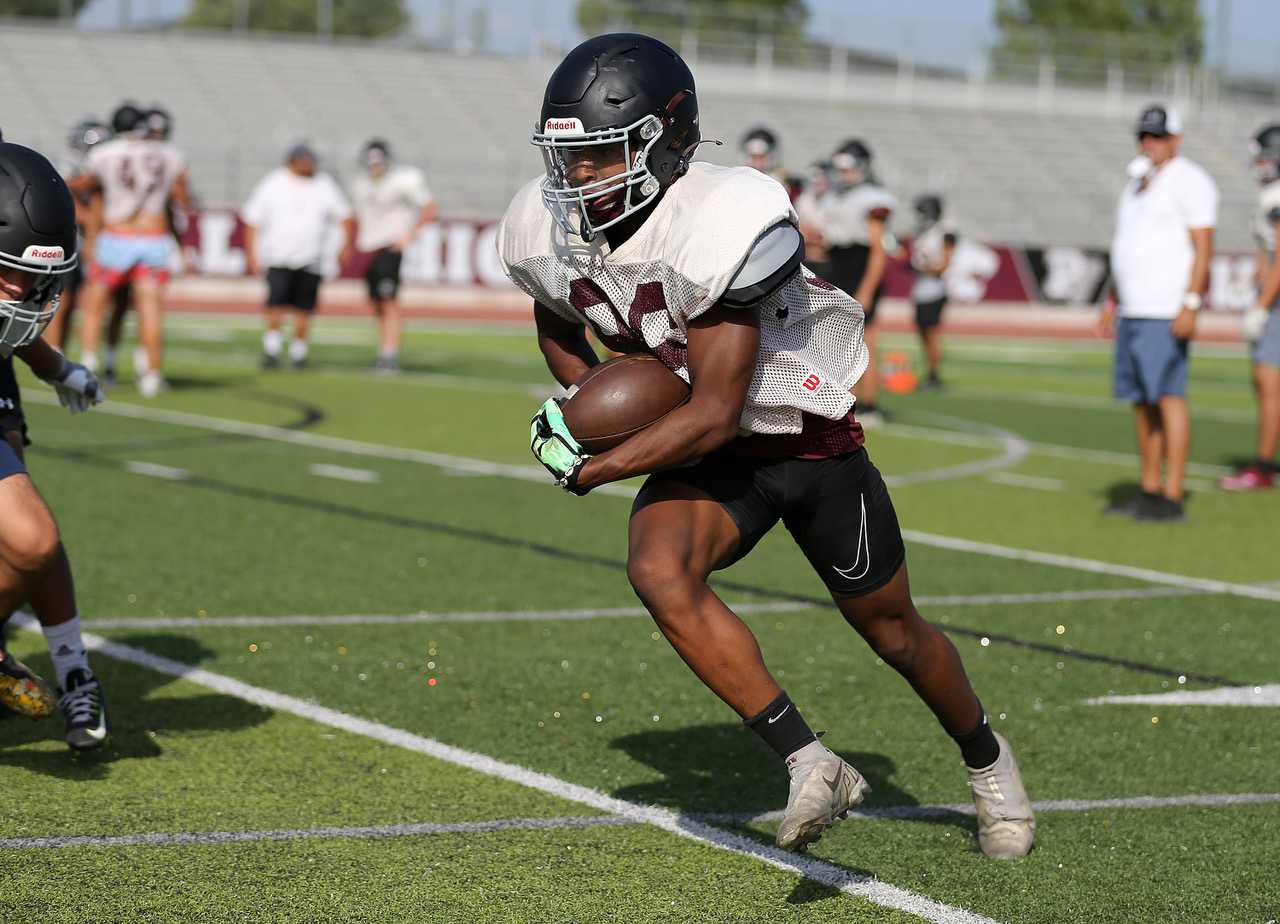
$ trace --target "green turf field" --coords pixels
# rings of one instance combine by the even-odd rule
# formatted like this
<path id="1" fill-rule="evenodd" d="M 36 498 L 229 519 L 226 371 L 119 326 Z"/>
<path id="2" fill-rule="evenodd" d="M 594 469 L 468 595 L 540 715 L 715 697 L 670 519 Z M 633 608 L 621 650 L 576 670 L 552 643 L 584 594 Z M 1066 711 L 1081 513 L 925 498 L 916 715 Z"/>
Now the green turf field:
<path id="1" fill-rule="evenodd" d="M 1253 448 L 1253 407 L 1243 346 L 1200 346 L 1192 360 L 1193 454 L 1187 524 L 1147 525 L 1102 517 L 1101 508 L 1137 483 L 1130 410 L 1109 401 L 1109 348 L 1105 342 L 951 338 L 942 393 L 887 396 L 888 424 L 867 445 L 889 482 L 906 537 L 913 590 L 922 611 L 951 634 L 996 728 L 1013 742 L 1040 822 L 1035 850 L 1021 861 L 993 862 L 976 852 L 975 822 L 957 750 L 909 689 L 836 615 L 817 580 L 781 528 L 716 583 L 756 632 L 770 666 L 826 742 L 864 772 L 875 791 L 803 858 L 773 848 L 787 783 L 780 761 L 689 673 L 637 604 L 625 578 L 625 525 L 634 483 L 575 499 L 560 492 L 527 452 L 528 420 L 551 386 L 528 327 L 422 324 L 409 329 L 401 377 L 371 375 L 372 323 L 320 317 L 309 370 L 261 373 L 257 317 L 172 316 L 167 320 L 170 393 L 148 403 L 124 380 L 92 413 L 71 417 L 29 376 L 22 377 L 33 439 L 27 465 L 60 520 L 116 731 L 105 751 L 72 758 L 57 720 L 0 722 L 0 778 L 6 795 L 0 839 L 0 903 L 5 921 L 106 922 L 1027 922 L 1268 924 L 1280 918 L 1280 656 L 1274 644 L 1280 569 L 1272 544 L 1280 492 L 1234 496 L 1214 484 Z M 24 617 L 9 646 L 37 671 L 51 671 L 42 638 Z M 886 348 L 914 350 L 909 338 L 887 336 Z"/>

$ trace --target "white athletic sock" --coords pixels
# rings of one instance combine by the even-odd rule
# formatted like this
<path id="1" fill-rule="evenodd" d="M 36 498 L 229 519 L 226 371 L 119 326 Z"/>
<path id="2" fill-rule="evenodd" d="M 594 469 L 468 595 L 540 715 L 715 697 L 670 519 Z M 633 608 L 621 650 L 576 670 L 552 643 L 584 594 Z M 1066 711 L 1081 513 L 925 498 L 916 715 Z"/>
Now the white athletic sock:
<path id="1" fill-rule="evenodd" d="M 280 330 L 266 330 L 263 335 L 263 345 L 264 353 L 269 356 L 279 356 L 282 348 L 283 339 Z"/>
<path id="2" fill-rule="evenodd" d="M 117 366 L 118 356 L 118 346 L 109 344 L 105 351 L 105 368 L 115 370 Z"/>
<path id="3" fill-rule="evenodd" d="M 97 373 L 98 369 L 99 358 L 97 352 L 85 351 L 81 354 L 81 363 L 91 372 Z"/>
<path id="4" fill-rule="evenodd" d="M 291 361 L 296 362 L 303 360 L 307 357 L 308 351 L 308 341 L 297 339 L 293 339 L 290 344 L 289 351 L 289 356 Z"/>
<path id="5" fill-rule="evenodd" d="M 140 345 L 135 347 L 134 352 L 134 365 L 135 373 L 139 376 L 151 371 L 147 351 L 145 347 Z M 108 359 L 108 365 L 114 367 L 114 360 Z M 108 354 L 110 357 L 110 350 Z"/>
<path id="6" fill-rule="evenodd" d="M 66 676 L 72 670 L 79 668 L 88 670 L 87 650 L 84 644 L 81 632 L 81 621 L 78 613 L 71 619 L 56 626 L 41 626 L 47 642 L 56 676 L 56 684 L 59 689 L 65 689 Z"/>

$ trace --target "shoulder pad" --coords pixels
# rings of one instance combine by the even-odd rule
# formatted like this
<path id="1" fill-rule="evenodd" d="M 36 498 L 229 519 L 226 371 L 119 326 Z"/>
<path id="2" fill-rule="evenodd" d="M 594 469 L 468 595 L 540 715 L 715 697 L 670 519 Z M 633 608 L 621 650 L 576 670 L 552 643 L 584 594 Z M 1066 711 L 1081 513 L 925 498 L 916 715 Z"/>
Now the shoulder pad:
<path id="1" fill-rule="evenodd" d="M 804 242 L 797 228 L 787 220 L 773 226 L 757 239 L 745 261 L 731 281 L 720 301 L 730 307 L 739 308 L 749 307 L 770 295 L 783 285 L 800 266 L 804 258 Z"/>

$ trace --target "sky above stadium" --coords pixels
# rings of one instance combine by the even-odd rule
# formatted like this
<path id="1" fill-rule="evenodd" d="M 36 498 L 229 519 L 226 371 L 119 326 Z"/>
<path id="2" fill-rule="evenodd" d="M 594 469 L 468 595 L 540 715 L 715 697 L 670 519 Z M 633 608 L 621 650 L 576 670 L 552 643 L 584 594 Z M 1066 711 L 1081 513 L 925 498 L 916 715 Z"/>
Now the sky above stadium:
<path id="1" fill-rule="evenodd" d="M 995 32 L 992 24 L 996 0 L 908 0 L 891 6 L 880 0 L 806 0 L 812 13 L 810 32 L 860 50 L 894 54 L 910 48 L 918 62 L 963 67 L 991 41 Z M 430 35 L 449 19 L 463 33 L 474 20 L 476 11 L 484 8 L 488 42 L 504 51 L 518 52 L 528 48 L 530 27 L 536 24 L 568 46 L 582 38 L 573 19 L 577 0 L 407 0 L 419 34 Z M 1215 65 L 1225 56 L 1229 73 L 1280 76 L 1280 51 L 1275 38 L 1280 35 L 1280 0 L 1200 0 L 1206 26 L 1207 63 Z M 83 26 L 111 29 L 126 20 L 140 26 L 179 19 L 191 0 L 93 0 L 79 18 Z"/>

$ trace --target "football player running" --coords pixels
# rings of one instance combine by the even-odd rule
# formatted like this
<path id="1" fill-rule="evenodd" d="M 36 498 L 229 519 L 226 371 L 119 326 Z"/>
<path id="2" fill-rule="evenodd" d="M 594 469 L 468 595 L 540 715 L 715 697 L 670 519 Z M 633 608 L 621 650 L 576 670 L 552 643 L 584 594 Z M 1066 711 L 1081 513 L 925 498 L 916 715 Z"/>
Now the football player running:
<path id="1" fill-rule="evenodd" d="M 627 577 L 662 632 L 697 676 L 776 751 L 791 775 L 787 808 L 776 837 L 779 847 L 802 853 L 870 790 L 860 773 L 820 742 L 765 664 L 753 633 L 707 585 L 710 574 L 741 559 L 781 518 L 830 591 L 841 614 L 906 679 L 958 743 L 973 786 L 982 851 L 993 857 L 1023 857 L 1031 848 L 1036 824 L 1010 746 L 989 727 L 953 644 L 918 613 L 910 596 L 902 537 L 884 482 L 866 455 L 851 393 L 867 365 L 862 309 L 854 299 L 807 271 L 795 213 L 782 186 L 752 169 L 690 162 L 700 141 L 698 100 L 692 75 L 675 51 L 647 35 L 615 34 L 592 38 L 571 51 L 550 78 L 533 140 L 544 156 L 546 175 L 521 189 L 502 218 L 496 244 L 510 279 L 534 299 L 538 341 L 553 376 L 566 387 L 598 361 L 585 336 L 587 326 L 614 351 L 652 353 L 693 387 L 690 401 L 615 448 L 589 457 L 566 427 L 555 398 L 532 420 L 532 450 L 563 487 L 577 496 L 618 479 L 649 474 L 631 510 Z"/>
<path id="2" fill-rule="evenodd" d="M 0 709 L 39 718 L 52 713 L 55 703 L 63 711 L 67 744 L 77 751 L 101 747 L 111 730 L 101 689 L 88 664 L 69 562 L 51 512 L 26 471 L 23 460 L 25 428 L 11 357 L 16 355 L 57 391 L 60 401 L 74 413 L 103 400 L 95 376 L 82 365 L 67 360 L 39 336 L 58 308 L 63 281 L 76 265 L 77 234 L 75 204 L 65 182 L 46 158 L 25 146 L 0 142 L 0 430 L 0 504 L 7 513 L 0 520 Z M 3 628 L 10 616 L 24 603 L 29 603 L 43 629 L 56 673 L 58 698 L 36 674 L 3 649 Z"/>

